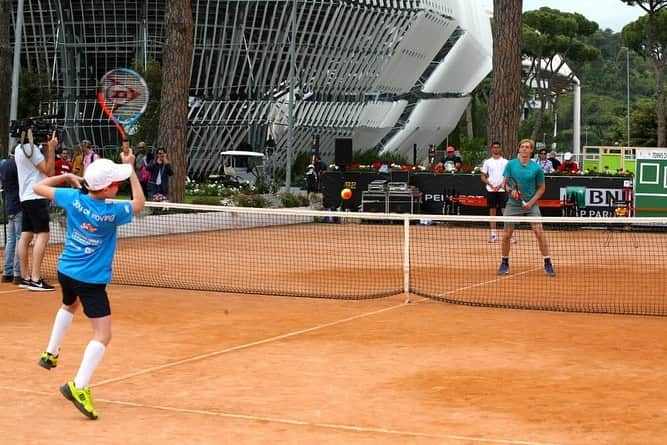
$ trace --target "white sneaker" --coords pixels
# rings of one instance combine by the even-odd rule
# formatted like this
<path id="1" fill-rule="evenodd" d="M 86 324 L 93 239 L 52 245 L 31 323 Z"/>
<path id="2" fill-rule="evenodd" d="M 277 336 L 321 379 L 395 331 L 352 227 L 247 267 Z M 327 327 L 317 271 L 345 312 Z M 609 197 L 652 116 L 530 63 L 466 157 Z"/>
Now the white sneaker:
<path id="1" fill-rule="evenodd" d="M 512 236 L 510 242 L 514 244 L 518 242 L 517 238 L 514 236 Z"/>
<path id="2" fill-rule="evenodd" d="M 489 238 L 488 243 L 496 243 L 497 241 L 497 236 L 495 235 L 491 235 Z"/>

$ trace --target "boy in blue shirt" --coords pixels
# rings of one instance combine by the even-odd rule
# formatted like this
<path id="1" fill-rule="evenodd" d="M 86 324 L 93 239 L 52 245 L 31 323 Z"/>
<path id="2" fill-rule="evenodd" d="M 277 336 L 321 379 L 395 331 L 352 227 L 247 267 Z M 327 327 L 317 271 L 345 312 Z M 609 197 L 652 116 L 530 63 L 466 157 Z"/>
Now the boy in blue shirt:
<path id="1" fill-rule="evenodd" d="M 80 367 L 74 380 L 68 382 L 60 388 L 61 393 L 85 415 L 91 419 L 97 419 L 97 413 L 93 405 L 89 387 L 90 379 L 101 360 L 111 337 L 111 313 L 106 288 L 111 279 L 113 259 L 117 241 L 117 227 L 128 223 L 143 208 L 145 200 L 140 183 L 133 169 L 134 157 L 132 153 L 123 164 L 116 164 L 107 159 L 95 160 L 86 170 L 83 178 L 70 173 L 43 179 L 34 186 L 35 193 L 53 201 L 67 212 L 67 230 L 65 246 L 58 263 L 58 278 L 62 291 L 62 306 L 57 312 L 48 345 L 37 364 L 49 370 L 57 366 L 61 342 L 79 306 L 83 306 L 84 313 L 92 320 L 93 337 L 86 347 Z M 116 196 L 119 186 L 129 177 L 133 199 L 122 203 L 105 201 Z M 89 193 L 80 189 L 84 180 Z M 68 182 L 73 188 L 56 187 Z"/>
<path id="2" fill-rule="evenodd" d="M 532 155 L 535 143 L 529 139 L 525 139 L 520 142 L 518 156 L 507 163 L 504 170 L 504 190 L 511 190 L 504 214 L 506 216 L 531 216 L 540 217 L 541 215 L 537 202 L 545 191 L 544 173 L 540 165 L 532 161 Z M 538 241 L 539 247 L 544 259 L 544 272 L 551 277 L 556 275 L 550 257 L 549 248 L 541 223 L 532 223 L 531 227 Z M 497 272 L 498 275 L 504 275 L 509 273 L 509 262 L 510 242 L 514 229 L 514 223 L 505 223 L 504 235 L 502 242 L 502 257 L 501 264 Z"/>

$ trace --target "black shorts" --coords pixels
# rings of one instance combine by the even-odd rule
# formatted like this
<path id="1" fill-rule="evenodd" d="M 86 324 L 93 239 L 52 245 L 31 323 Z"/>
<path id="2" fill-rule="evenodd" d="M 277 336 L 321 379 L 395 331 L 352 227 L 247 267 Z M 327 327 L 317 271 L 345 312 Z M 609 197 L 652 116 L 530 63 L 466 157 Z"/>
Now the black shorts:
<path id="1" fill-rule="evenodd" d="M 49 233 L 49 201 L 45 199 L 25 200 L 21 204 L 23 211 L 22 232 L 43 233 Z"/>
<path id="2" fill-rule="evenodd" d="M 487 192 L 487 208 L 504 208 L 507 202 L 508 197 L 506 192 Z"/>
<path id="3" fill-rule="evenodd" d="M 68 306 L 73 304 L 78 297 L 83 306 L 84 312 L 89 318 L 99 318 L 111 315 L 109 299 L 106 290 L 106 284 L 101 284 L 85 283 L 58 272 L 58 280 L 61 286 L 62 292 L 62 303 Z"/>

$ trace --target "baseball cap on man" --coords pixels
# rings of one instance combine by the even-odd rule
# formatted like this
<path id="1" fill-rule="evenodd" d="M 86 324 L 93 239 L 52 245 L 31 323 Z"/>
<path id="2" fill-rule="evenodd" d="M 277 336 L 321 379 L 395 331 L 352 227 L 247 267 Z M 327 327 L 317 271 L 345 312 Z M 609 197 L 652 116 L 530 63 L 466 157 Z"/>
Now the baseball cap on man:
<path id="1" fill-rule="evenodd" d="M 446 152 L 455 152 L 455 148 L 452 146 L 448 146 L 446 150 Z"/>
<path id="2" fill-rule="evenodd" d="M 84 174 L 84 178 L 87 184 L 88 189 L 92 191 L 98 191 L 103 189 L 115 182 L 123 181 L 131 175 L 133 168 L 131 164 L 117 164 L 108 159 L 99 159 L 89 165 Z"/>
<path id="3" fill-rule="evenodd" d="M 567 151 L 564 155 L 564 160 L 569 161 L 571 160 L 573 156 L 572 153 L 568 152 Z"/>

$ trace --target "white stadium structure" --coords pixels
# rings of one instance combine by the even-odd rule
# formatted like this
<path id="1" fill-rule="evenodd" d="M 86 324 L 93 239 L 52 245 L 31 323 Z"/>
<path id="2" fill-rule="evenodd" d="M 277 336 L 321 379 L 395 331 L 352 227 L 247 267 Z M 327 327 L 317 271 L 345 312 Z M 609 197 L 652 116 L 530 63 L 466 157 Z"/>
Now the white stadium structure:
<path id="1" fill-rule="evenodd" d="M 294 85 L 294 155 L 310 150 L 311 135 L 318 135 L 323 160 L 333 162 L 335 139 L 341 137 L 353 138 L 354 150 L 377 150 L 408 155 L 415 144 L 419 147 L 442 142 L 457 124 L 470 99 L 470 94 L 492 69 L 492 41 L 489 14 L 480 0 L 191 0 L 194 25 L 194 51 L 191 69 L 188 150 L 188 175 L 198 178 L 220 169 L 220 151 L 241 148 L 270 154 L 274 165 L 285 165 L 289 123 L 288 112 L 289 85 Z M 20 0 L 24 7 L 20 65 L 46 71 L 56 97 L 42 104 L 42 112 L 59 113 L 69 145 L 87 137 L 100 146 L 118 144 L 116 133 L 104 118 L 94 99 L 97 81 L 108 69 L 160 59 L 164 40 L 164 0 L 119 0 L 112 3 L 80 0 Z M 293 36 L 295 52 L 294 83 L 289 82 L 289 46 Z M 291 33 L 290 18 L 292 6 L 296 5 L 296 29 Z M 13 2 L 12 27 L 16 26 L 18 1 Z"/>

